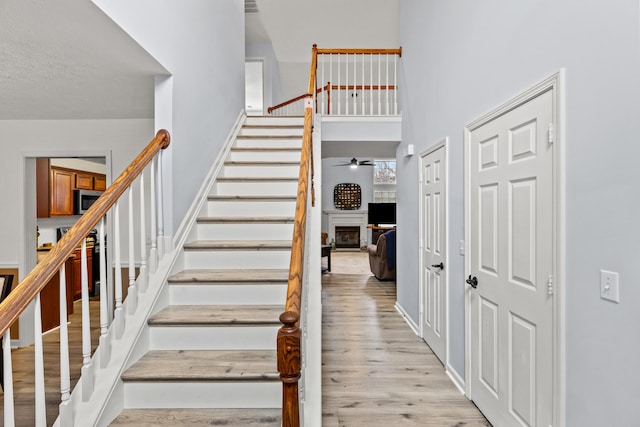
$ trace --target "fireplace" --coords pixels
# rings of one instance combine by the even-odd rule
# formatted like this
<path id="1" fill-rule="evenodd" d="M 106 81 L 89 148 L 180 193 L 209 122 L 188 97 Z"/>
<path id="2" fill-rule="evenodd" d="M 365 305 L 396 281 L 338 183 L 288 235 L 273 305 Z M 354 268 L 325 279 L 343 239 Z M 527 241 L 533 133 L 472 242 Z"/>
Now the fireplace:
<path id="1" fill-rule="evenodd" d="M 337 248 L 360 248 L 360 226 L 335 226 L 335 242 Z"/>

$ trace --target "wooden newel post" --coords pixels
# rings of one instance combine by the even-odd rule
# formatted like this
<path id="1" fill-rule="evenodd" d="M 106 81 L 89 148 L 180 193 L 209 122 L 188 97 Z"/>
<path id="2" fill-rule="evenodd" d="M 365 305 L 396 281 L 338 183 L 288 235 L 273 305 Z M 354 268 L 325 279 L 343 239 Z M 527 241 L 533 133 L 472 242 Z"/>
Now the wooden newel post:
<path id="1" fill-rule="evenodd" d="M 284 325 L 279 329 L 277 339 L 277 365 L 281 380 L 283 384 L 282 406 L 282 427 L 300 427 L 299 410 L 298 381 L 301 376 L 301 331 L 297 324 L 299 320 L 299 315 L 294 312 L 286 311 L 280 315 L 280 320 Z"/>

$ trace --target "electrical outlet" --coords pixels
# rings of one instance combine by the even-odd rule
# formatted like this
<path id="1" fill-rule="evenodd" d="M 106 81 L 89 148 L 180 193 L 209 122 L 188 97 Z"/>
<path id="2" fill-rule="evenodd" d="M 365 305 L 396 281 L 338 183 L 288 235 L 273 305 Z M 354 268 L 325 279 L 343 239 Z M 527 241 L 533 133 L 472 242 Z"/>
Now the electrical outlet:
<path id="1" fill-rule="evenodd" d="M 618 303 L 620 302 L 619 291 L 619 273 L 604 270 L 600 270 L 600 294 L 601 298 L 612 301 Z"/>
<path id="2" fill-rule="evenodd" d="M 464 240 L 460 240 L 459 243 L 459 254 L 461 255 L 465 255 L 465 245 Z"/>

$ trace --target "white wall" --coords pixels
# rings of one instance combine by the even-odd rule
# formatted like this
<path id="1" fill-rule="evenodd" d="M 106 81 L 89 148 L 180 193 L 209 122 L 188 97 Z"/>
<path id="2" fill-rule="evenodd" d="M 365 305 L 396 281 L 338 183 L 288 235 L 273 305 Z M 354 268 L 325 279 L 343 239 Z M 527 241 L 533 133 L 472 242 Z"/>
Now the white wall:
<path id="1" fill-rule="evenodd" d="M 35 213 L 24 213 L 24 199 L 32 198 L 35 209 L 35 191 L 24 191 L 26 183 L 35 181 L 35 175 L 31 177 L 25 176 L 25 158 L 30 157 L 69 156 L 75 155 L 89 157 L 94 157 L 111 155 L 112 178 L 120 174 L 130 162 L 154 137 L 153 119 L 140 119 L 138 120 L 32 120 L 0 121 L 0 144 L 2 151 L 0 158 L 0 168 L 3 172 L 3 180 L 0 184 L 0 225 L 0 265 L 19 265 L 27 252 L 35 252 L 35 239 L 27 245 L 25 234 L 25 221 L 32 223 L 34 235 L 36 222 Z M 27 271 L 20 271 L 22 279 Z"/>
<path id="2" fill-rule="evenodd" d="M 247 43 L 245 46 L 245 52 L 246 58 L 260 58 L 264 60 L 264 93 L 265 115 L 267 108 L 278 104 L 286 100 L 283 97 L 279 66 L 274 53 L 273 46 L 269 43 Z"/>
<path id="3" fill-rule="evenodd" d="M 169 128 L 172 137 L 171 146 L 167 149 L 164 172 L 169 193 L 165 197 L 165 235 L 172 235 L 180 224 L 240 112 L 244 107 L 244 3 L 240 0 L 191 0 L 187 2 L 180 0 L 93 0 L 100 7 L 172 74 L 171 123 L 157 123 L 158 127 Z"/>
<path id="4" fill-rule="evenodd" d="M 446 136 L 450 138 L 450 268 L 450 351 L 452 368 L 464 376 L 464 301 L 463 258 L 457 254 L 458 241 L 463 239 L 463 127 L 472 120 L 552 74 L 566 67 L 566 280 L 559 285 L 566 289 L 566 426 L 638 425 L 640 410 L 637 403 L 640 369 L 636 360 L 640 350 L 637 327 L 640 322 L 640 289 L 635 278 L 640 259 L 640 199 L 638 195 L 640 145 L 637 139 L 637 123 L 640 116 L 640 49 L 639 6 L 636 0 L 613 0 L 608 2 L 539 0 L 529 3 L 495 0 L 481 2 L 421 0 L 406 0 L 400 3 L 399 30 L 403 49 L 401 85 L 407 89 L 403 101 L 403 141 L 397 152 L 407 143 L 415 144 L 417 153 Z M 407 242 L 398 248 L 398 301 L 414 321 L 418 322 L 418 235 L 410 230 L 418 228 L 418 156 L 398 161 L 398 223 L 409 225 L 398 229 L 398 241 Z M 599 299 L 599 269 L 620 272 L 621 304 L 616 304 Z"/>

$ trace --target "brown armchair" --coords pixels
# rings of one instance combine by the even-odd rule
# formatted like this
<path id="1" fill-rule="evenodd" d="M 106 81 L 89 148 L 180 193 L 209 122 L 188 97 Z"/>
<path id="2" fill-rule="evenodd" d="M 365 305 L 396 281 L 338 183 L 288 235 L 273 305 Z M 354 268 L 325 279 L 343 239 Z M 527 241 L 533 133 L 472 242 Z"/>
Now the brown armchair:
<path id="1" fill-rule="evenodd" d="M 377 242 L 368 246 L 370 268 L 375 277 L 380 280 L 396 280 L 396 265 L 395 230 L 391 230 L 379 236 Z"/>

